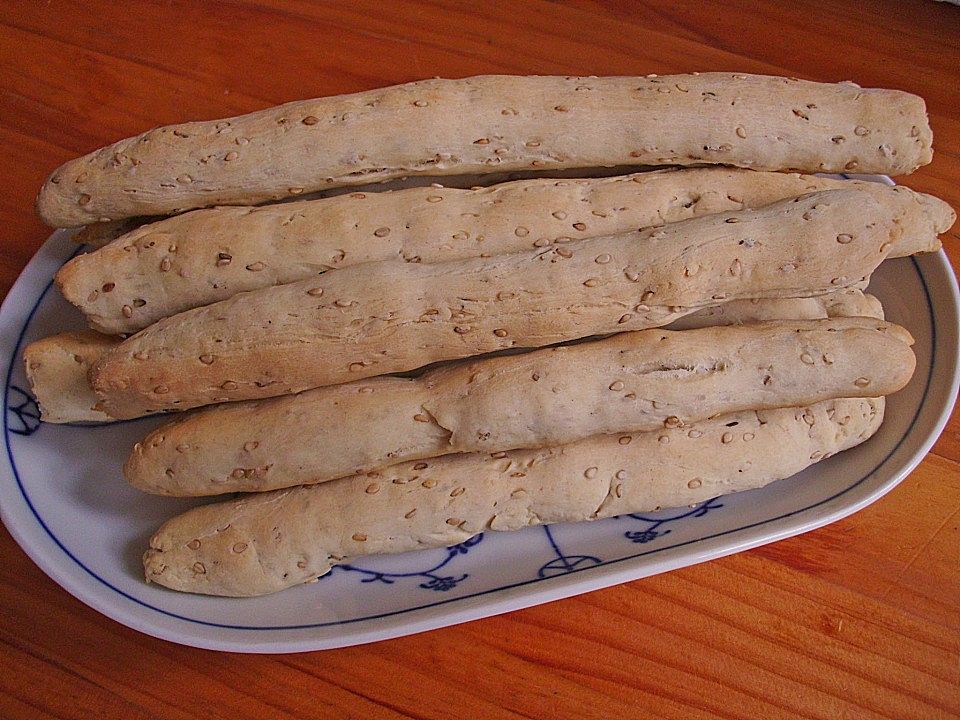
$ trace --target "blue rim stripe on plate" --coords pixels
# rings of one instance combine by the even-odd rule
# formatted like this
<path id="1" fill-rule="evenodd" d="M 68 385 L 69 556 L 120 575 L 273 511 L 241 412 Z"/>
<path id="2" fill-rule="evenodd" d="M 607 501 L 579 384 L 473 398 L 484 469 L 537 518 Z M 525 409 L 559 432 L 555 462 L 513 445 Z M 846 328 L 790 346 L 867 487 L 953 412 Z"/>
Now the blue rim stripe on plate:
<path id="1" fill-rule="evenodd" d="M 553 579 L 610 565 L 672 549 L 691 545 L 742 531 L 794 516 L 828 503 L 854 489 L 880 469 L 900 448 L 907 436 L 903 436 L 885 457 L 871 470 L 845 489 L 812 505 L 760 521 L 720 532 L 579 568 L 574 568 L 560 576 L 539 577 L 477 592 L 393 611 L 343 620 L 304 624 L 265 626 L 253 626 L 218 623 L 190 617 L 159 608 L 122 590 L 90 569 L 70 551 L 51 530 L 39 514 L 22 483 L 10 444 L 10 433 L 7 410 L 13 370 L 20 355 L 20 347 L 31 322 L 42 301 L 53 284 L 52 278 L 38 298 L 23 324 L 12 352 L 6 376 L 3 423 L 5 449 L 20 493 L 37 522 L 56 545 L 80 568 L 104 586 L 134 603 L 168 617 L 208 627 L 236 630 L 264 631 L 297 630 L 338 626 L 390 617 L 458 602 Z M 931 359 L 924 390 L 911 424 L 915 423 L 927 399 L 936 364 L 937 337 L 934 310 L 926 280 L 915 258 L 910 259 L 923 287 L 931 329 Z M 67 260 L 79 253 L 82 249 L 77 249 Z"/>

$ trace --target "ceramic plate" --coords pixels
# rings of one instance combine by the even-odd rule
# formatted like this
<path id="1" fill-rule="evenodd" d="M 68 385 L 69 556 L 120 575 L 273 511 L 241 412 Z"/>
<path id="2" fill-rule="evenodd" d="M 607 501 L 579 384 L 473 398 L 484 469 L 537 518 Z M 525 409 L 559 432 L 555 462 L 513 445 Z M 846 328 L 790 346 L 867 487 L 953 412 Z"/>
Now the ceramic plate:
<path id="1" fill-rule="evenodd" d="M 41 424 L 22 369 L 21 349 L 32 340 L 82 324 L 79 316 L 51 287 L 52 274 L 78 250 L 65 232 L 56 232 L 22 273 L 0 309 L 0 332 L 6 368 L 3 429 L 6 459 L 0 468 L 0 506 L 3 522 L 30 557 L 58 583 L 85 603 L 117 621 L 151 635 L 187 645 L 242 652 L 292 652 L 346 646 L 423 631 L 549 601 L 697 563 L 804 532 L 851 514 L 879 498 L 903 479 L 924 456 L 944 426 L 957 393 L 958 333 L 958 286 L 943 253 L 886 262 L 875 275 L 870 289 L 884 302 L 888 318 L 907 327 L 916 338 L 917 370 L 908 387 L 888 400 L 885 423 L 871 441 L 766 488 L 715 499 L 695 507 L 588 523 L 529 528 L 513 534 L 486 533 L 453 548 L 370 559 L 337 569 L 318 582 L 258 599 L 224 599 L 181 594 L 143 582 L 140 557 L 152 532 L 163 520 L 188 508 L 194 501 L 147 496 L 129 487 L 121 477 L 121 464 L 132 444 L 163 420 L 149 419 L 92 427 Z"/>

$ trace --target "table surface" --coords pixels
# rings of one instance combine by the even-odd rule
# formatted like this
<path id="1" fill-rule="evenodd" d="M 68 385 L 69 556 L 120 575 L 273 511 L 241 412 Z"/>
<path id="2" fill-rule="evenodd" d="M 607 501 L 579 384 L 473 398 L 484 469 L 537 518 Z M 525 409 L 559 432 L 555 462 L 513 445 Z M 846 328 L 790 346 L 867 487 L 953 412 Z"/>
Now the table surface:
<path id="1" fill-rule="evenodd" d="M 881 501 L 852 517 L 806 535 L 702 565 L 482 621 L 361 647 L 288 656 L 243 656 L 186 648 L 144 636 L 101 616 L 63 591 L 27 558 L 4 529 L 0 534 L 0 718 L 132 718 L 499 717 L 943 718 L 960 716 L 960 420 L 956 410 L 944 435 L 915 472 Z M 695 3 L 607 1 L 480 3 L 367 0 L 344 2 L 54 2 L 1 4 L 0 14 L 0 174 L 7 179 L 0 201 L 0 290 L 6 291 L 49 233 L 32 212 L 34 195 L 49 171 L 70 158 L 159 124 L 232 115 L 299 98 L 357 91 L 437 75 L 456 77 L 485 73 L 636 74 L 718 70 L 756 72 L 905 89 L 926 98 L 936 141 L 936 160 L 901 182 L 960 204 L 960 8 L 927 0 L 773 2 L 757 7 L 753 0 L 701 0 Z M 957 268 L 960 238 L 956 228 L 943 241 Z"/>

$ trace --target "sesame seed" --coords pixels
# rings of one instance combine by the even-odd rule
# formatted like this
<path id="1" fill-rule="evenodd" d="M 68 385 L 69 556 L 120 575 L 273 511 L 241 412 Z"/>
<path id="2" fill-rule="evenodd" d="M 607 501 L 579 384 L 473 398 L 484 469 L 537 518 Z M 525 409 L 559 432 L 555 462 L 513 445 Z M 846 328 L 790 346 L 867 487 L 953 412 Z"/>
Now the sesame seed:
<path id="1" fill-rule="evenodd" d="M 563 220 L 567 217 L 567 213 L 561 210 L 560 210 L 552 212 L 552 216 L 559 220 Z"/>
<path id="2" fill-rule="evenodd" d="M 741 275 L 742 270 L 742 266 L 739 260 L 735 259 L 730 266 L 729 271 L 732 276 L 737 276 Z"/>
<path id="3" fill-rule="evenodd" d="M 412 518 L 415 514 L 417 510 L 415 508 L 405 513 L 404 518 L 408 519 Z"/>
<path id="4" fill-rule="evenodd" d="M 864 388 L 870 385 L 870 380 L 865 377 L 859 377 L 853 382 L 857 387 Z"/>
<path id="5" fill-rule="evenodd" d="M 612 391 L 621 391 L 624 387 L 624 382 L 617 380 L 609 385 L 609 389 Z"/>
<path id="6" fill-rule="evenodd" d="M 199 357 L 199 361 L 206 365 L 211 365 L 214 361 L 214 356 L 208 354 L 204 354 Z"/>
<path id="7" fill-rule="evenodd" d="M 413 419 L 418 422 L 426 423 L 430 421 L 429 417 L 427 415 L 418 413 L 413 416 Z"/>
<path id="8" fill-rule="evenodd" d="M 857 125 L 854 131 L 855 135 L 860 137 L 864 137 L 868 135 L 870 131 L 865 127 L 861 125 Z"/>
<path id="9" fill-rule="evenodd" d="M 838 235 L 837 235 L 836 239 L 838 243 L 843 244 L 847 244 L 853 241 L 853 236 L 849 234 L 843 233 Z"/>
<path id="10" fill-rule="evenodd" d="M 595 278 L 591 278 L 584 281 L 583 285 L 587 287 L 595 287 L 599 282 L 599 280 Z"/>
<path id="11" fill-rule="evenodd" d="M 349 371 L 354 372 L 361 371 L 365 366 L 365 362 L 354 362 L 349 364 L 348 369 Z"/>
<path id="12" fill-rule="evenodd" d="M 221 389 L 228 391 L 234 391 L 238 389 L 238 385 L 235 381 L 227 380 L 220 385 Z"/>
<path id="13" fill-rule="evenodd" d="M 829 353 L 824 353 L 822 357 L 824 363 L 828 365 L 832 365 L 834 362 L 834 357 Z"/>
<path id="14" fill-rule="evenodd" d="M 377 494 L 380 490 L 380 485 L 377 483 L 372 483 L 366 487 L 365 492 L 368 494 Z"/>
<path id="15" fill-rule="evenodd" d="M 529 235 L 529 229 L 523 226 L 519 226 L 514 231 L 515 235 L 519 237 L 524 237 Z"/>
<path id="16" fill-rule="evenodd" d="M 170 270 L 171 266 L 171 262 L 169 258 L 163 258 L 160 263 L 159 268 L 161 272 L 166 272 Z"/>
<path id="17" fill-rule="evenodd" d="M 615 474 L 615 478 L 622 481 L 627 479 L 627 474 L 625 470 L 621 469 L 622 470 L 618 470 Z"/>
<path id="18" fill-rule="evenodd" d="M 231 473 L 231 477 L 238 479 L 245 477 L 246 471 L 242 468 L 235 468 Z"/>
<path id="19" fill-rule="evenodd" d="M 494 459 L 502 459 L 506 457 L 507 453 L 504 451 L 500 451 L 492 453 L 491 453 L 490 457 Z"/>
<path id="20" fill-rule="evenodd" d="M 618 320 L 618 324 L 623 324 L 631 320 L 632 316 L 633 315 L 627 314 L 623 314 Z"/>
<path id="21" fill-rule="evenodd" d="M 494 335 L 498 337 L 506 337 L 508 334 L 507 330 L 500 328 L 493 330 Z"/>
<path id="22" fill-rule="evenodd" d="M 184 453 L 188 451 L 190 448 L 190 446 L 186 444 L 181 444 L 176 446 L 176 451 L 180 453 Z"/>
<path id="23" fill-rule="evenodd" d="M 577 222 L 572 225 L 573 228 L 579 231 L 585 231 L 587 228 L 586 224 L 582 222 Z"/>
<path id="24" fill-rule="evenodd" d="M 841 276 L 834 278 L 830 281 L 832 285 L 839 285 L 843 284 L 847 280 L 846 276 Z"/>
<path id="25" fill-rule="evenodd" d="M 573 257 L 573 253 L 570 249 L 560 247 L 555 249 L 557 255 L 566 259 Z"/>
<path id="26" fill-rule="evenodd" d="M 612 259 L 611 255 L 606 253 L 598 255 L 595 259 L 596 264 L 605 264 L 609 263 Z"/>
<path id="27" fill-rule="evenodd" d="M 305 125 L 310 126 L 317 124 L 319 120 L 317 117 L 310 115 L 303 118 L 301 122 Z"/>
<path id="28" fill-rule="evenodd" d="M 465 488 L 461 486 L 456 488 L 450 493 L 450 497 L 456 497 L 464 493 L 465 492 Z"/>
<path id="29" fill-rule="evenodd" d="M 232 161 L 238 158 L 239 154 L 235 151 L 229 151 L 224 157 L 224 161 Z"/>
<path id="30" fill-rule="evenodd" d="M 227 253 L 221 252 L 217 256 L 216 265 L 221 267 L 224 266 L 229 265 L 232 260 L 232 255 Z"/>
<path id="31" fill-rule="evenodd" d="M 645 291 L 641 296 L 641 301 L 645 303 L 652 299 L 654 295 L 654 291 Z"/>
<path id="32" fill-rule="evenodd" d="M 82 206 L 87 205 L 91 200 L 91 195 L 84 193 L 79 196 L 78 200 L 78 204 Z"/>
<path id="33" fill-rule="evenodd" d="M 739 222 L 739 219 L 735 217 L 730 217 L 726 219 L 725 218 L 725 222 L 729 224 L 735 224 Z"/>
<path id="34" fill-rule="evenodd" d="M 158 385 L 153 390 L 155 394 L 165 394 L 169 392 L 169 388 L 164 385 Z"/>
<path id="35" fill-rule="evenodd" d="M 193 571 L 198 574 L 205 574 L 206 570 L 204 565 L 200 562 L 195 562 L 192 567 Z"/>
<path id="36" fill-rule="evenodd" d="M 621 498 L 622 496 L 622 484 L 617 484 L 614 491 L 617 498 Z"/>
<path id="37" fill-rule="evenodd" d="M 244 542 L 237 542 L 232 547 L 232 552 L 239 554 L 243 552 L 248 548 L 248 544 Z"/>
<path id="38" fill-rule="evenodd" d="M 743 440 L 748 442 L 753 440 L 755 438 L 755 434 L 751 432 L 748 432 L 743 434 Z"/>
<path id="39" fill-rule="evenodd" d="M 94 290 L 88 295 L 87 300 L 89 302 L 94 302 L 97 298 L 99 296 L 99 292 L 98 290 Z"/>
<path id="40" fill-rule="evenodd" d="M 413 105 L 417 107 L 425 107 L 429 105 L 428 101 L 420 99 L 419 99 L 415 101 L 414 100 Z"/>
<path id="41" fill-rule="evenodd" d="M 735 130 L 736 135 L 741 138 L 746 138 L 746 132 L 744 128 L 742 126 L 738 126 Z"/>
<path id="42" fill-rule="evenodd" d="M 367 535 L 359 532 L 352 535 L 352 539 L 357 542 L 363 542 L 367 540 Z"/>
<path id="43" fill-rule="evenodd" d="M 598 467 L 592 466 L 587 468 L 584 472 L 584 476 L 588 479 L 592 479 L 596 476 L 598 472 Z"/>
<path id="44" fill-rule="evenodd" d="M 691 489 L 695 489 L 701 487 L 702 482 L 699 478 L 695 478 L 688 481 L 687 486 Z"/>
<path id="45" fill-rule="evenodd" d="M 700 431 L 695 429 L 691 429 L 688 433 L 688 437 L 695 439 L 700 437 L 704 434 Z"/>
<path id="46" fill-rule="evenodd" d="M 458 526 L 464 522 L 458 518 L 454 517 L 446 519 L 445 523 L 451 526 Z"/>
<path id="47" fill-rule="evenodd" d="M 521 488 L 518 489 L 514 490 L 511 494 L 512 499 L 513 498 L 517 498 L 525 496 L 527 494 L 525 490 Z"/>
<path id="48" fill-rule="evenodd" d="M 124 317 L 130 318 L 133 313 L 133 308 L 129 305 L 122 305 L 121 312 Z"/>
<path id="49" fill-rule="evenodd" d="M 257 272 L 261 271 L 267 267 L 263 262 L 258 261 L 256 262 L 245 266 L 248 271 Z"/>
<path id="50" fill-rule="evenodd" d="M 554 107 L 555 110 L 559 112 L 564 112 L 569 111 L 567 107 L 563 105 L 558 105 Z"/>
<path id="51" fill-rule="evenodd" d="M 187 547 L 192 550 L 196 550 L 201 547 L 201 543 L 198 539 L 194 539 L 187 543 Z"/>
<path id="52" fill-rule="evenodd" d="M 733 440 L 733 435 L 729 432 L 724 432 L 721 438 L 721 442 L 724 444 L 730 444 Z"/>
<path id="53" fill-rule="evenodd" d="M 813 365 L 815 361 L 811 355 L 807 353 L 802 353 L 800 357 L 801 362 L 808 365 Z"/>
<path id="54" fill-rule="evenodd" d="M 847 162 L 844 167 L 845 170 L 853 170 L 857 168 L 859 163 L 855 160 L 850 160 L 852 161 Z"/>
<path id="55" fill-rule="evenodd" d="M 661 444 L 668 444 L 669 442 L 669 436 L 666 435 L 662 435 L 658 437 L 658 442 Z"/>
<path id="56" fill-rule="evenodd" d="M 664 426 L 668 428 L 675 428 L 679 427 L 683 424 L 681 420 L 676 416 L 668 416 L 664 421 Z"/>
<path id="57" fill-rule="evenodd" d="M 454 332 L 458 334 L 468 334 L 471 330 L 470 326 L 454 326 Z"/>
<path id="58" fill-rule="evenodd" d="M 618 439 L 618 443 L 621 445 L 627 445 L 632 441 L 632 437 L 628 435 L 624 435 L 626 436 L 622 436 Z"/>

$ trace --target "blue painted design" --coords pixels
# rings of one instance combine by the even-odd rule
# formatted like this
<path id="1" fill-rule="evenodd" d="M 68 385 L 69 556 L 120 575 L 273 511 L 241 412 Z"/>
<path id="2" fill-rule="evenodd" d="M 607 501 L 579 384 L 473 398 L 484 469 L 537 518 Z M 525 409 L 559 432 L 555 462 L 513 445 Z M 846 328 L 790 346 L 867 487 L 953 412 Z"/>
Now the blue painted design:
<path id="1" fill-rule="evenodd" d="M 545 524 L 542 528 L 545 533 L 549 543 L 556 556 L 540 567 L 538 577 L 543 578 L 570 573 L 578 569 L 601 564 L 601 560 L 595 556 L 583 555 L 565 555 L 559 547 L 554 537 L 551 526 Z"/>
<path id="2" fill-rule="evenodd" d="M 630 514 L 622 516 L 649 523 L 649 527 L 642 530 L 629 530 L 624 532 L 625 537 L 635 543 L 644 544 L 651 542 L 671 532 L 671 528 L 661 529 L 665 525 L 679 520 L 702 517 L 712 510 L 721 508 L 725 505 L 716 498 L 712 498 L 683 513 L 666 517 L 651 518 L 640 514 Z"/>
<path id="3" fill-rule="evenodd" d="M 19 423 L 19 427 L 9 427 L 9 432 L 22 436 L 31 436 L 40 426 L 40 411 L 37 403 L 30 393 L 11 383 L 8 388 L 7 399 L 7 412 L 15 417 Z M 14 396 L 10 398 L 10 390 Z"/>
<path id="4" fill-rule="evenodd" d="M 450 590 L 470 576 L 466 573 L 458 576 L 437 575 L 437 572 L 448 565 L 451 561 L 460 556 L 465 555 L 483 540 L 485 536 L 481 533 L 459 544 L 446 548 L 446 557 L 440 562 L 426 570 L 414 572 L 400 573 L 389 573 L 370 570 L 350 564 L 336 565 L 331 572 L 320 579 L 326 579 L 339 572 L 357 573 L 363 575 L 360 583 L 371 583 L 378 582 L 386 584 L 393 584 L 397 579 L 412 578 L 426 579 L 419 584 L 420 588 L 443 592 Z"/>
<path id="5" fill-rule="evenodd" d="M 467 594 L 433 601 L 402 609 L 325 622 L 278 625 L 246 625 L 208 621 L 178 613 L 156 606 L 119 588 L 84 564 L 55 534 L 37 510 L 22 481 L 11 445 L 11 435 L 15 430 L 9 426 L 8 413 L 4 413 L 3 424 L 5 450 L 17 487 L 24 502 L 39 525 L 55 545 L 79 568 L 97 582 L 134 604 L 153 611 L 160 615 L 205 627 L 252 631 L 300 630 L 340 626 L 404 615 L 411 612 L 438 607 L 463 600 L 482 597 L 506 590 L 512 590 L 547 580 L 547 577 L 541 576 Z M 694 545 L 789 518 L 826 505 L 856 488 L 881 469 L 900 448 L 906 437 L 905 435 L 873 469 L 851 483 L 847 488 L 808 506 L 770 517 L 766 519 L 670 545 L 666 544 L 636 553 L 572 569 L 568 572 L 577 572 L 597 566 L 613 565 L 670 550 Z M 934 350 L 925 383 L 923 395 L 913 418 L 914 423 L 927 398 L 936 366 L 937 337 L 934 310 L 927 283 L 915 257 L 910 259 L 924 290 L 932 335 L 930 344 Z M 42 291 L 24 321 L 8 361 L 3 404 L 9 405 L 13 371 L 20 358 L 20 350 L 29 327 L 42 301 L 53 284 L 52 279 Z M 544 527 L 559 558 L 563 556 L 552 539 L 552 533 Z M 79 247 L 67 260 L 80 252 Z M 108 612 L 94 605 L 101 612 Z"/>

